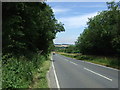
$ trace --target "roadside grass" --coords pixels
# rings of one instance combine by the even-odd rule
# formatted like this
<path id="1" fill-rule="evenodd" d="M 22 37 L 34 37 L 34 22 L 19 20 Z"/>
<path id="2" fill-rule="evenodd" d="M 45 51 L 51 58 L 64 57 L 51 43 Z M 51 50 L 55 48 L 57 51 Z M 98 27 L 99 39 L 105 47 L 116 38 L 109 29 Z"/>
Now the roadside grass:
<path id="1" fill-rule="evenodd" d="M 63 53 L 59 52 L 59 54 L 69 57 L 79 60 L 82 60 L 90 62 L 97 64 L 103 65 L 108 67 L 117 68 L 115 69 L 120 69 L 120 58 L 116 57 L 100 56 L 90 55 L 84 55 L 80 54 L 76 53 L 78 54 L 73 53 L 75 54 L 69 53 L 65 53 L 61 52 Z"/>
<path id="2" fill-rule="evenodd" d="M 49 71 L 50 64 L 50 60 L 46 60 L 48 61 L 44 61 L 41 66 L 42 67 L 40 67 L 34 72 L 33 81 L 31 85 L 30 84 L 29 88 L 49 88 L 48 85 L 47 78 L 46 77 L 48 69 Z"/>
<path id="3" fill-rule="evenodd" d="M 30 87 L 32 85 L 34 86 L 32 87 L 31 88 L 37 87 L 35 88 L 48 88 L 46 76 L 46 71 L 47 71 L 49 66 L 49 62 L 48 57 L 42 55 L 36 54 L 34 54 L 32 58 L 31 56 L 31 59 L 25 58 L 27 57 L 21 56 L 20 58 L 16 58 L 12 56 L 8 55 L 4 55 L 2 58 L 2 88 L 30 88 Z M 37 85 L 38 80 L 39 82 Z M 39 75 L 38 73 L 39 71 Z M 33 83 L 34 81 L 34 85 Z"/>

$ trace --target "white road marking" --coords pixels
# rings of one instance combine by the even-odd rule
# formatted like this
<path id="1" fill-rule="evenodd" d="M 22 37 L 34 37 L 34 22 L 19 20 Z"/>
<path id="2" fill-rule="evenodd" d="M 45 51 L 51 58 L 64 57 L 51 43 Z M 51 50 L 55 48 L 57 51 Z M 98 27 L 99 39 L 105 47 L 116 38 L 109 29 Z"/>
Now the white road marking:
<path id="1" fill-rule="evenodd" d="M 110 69 L 114 70 L 119 71 L 119 70 L 112 68 L 101 65 L 92 63 L 91 62 L 83 61 L 86 63 L 92 64 L 98 66 L 99 66 Z"/>
<path id="2" fill-rule="evenodd" d="M 70 61 L 70 63 L 75 64 L 73 65 L 78 65 L 75 63 Z"/>
<path id="3" fill-rule="evenodd" d="M 63 60 L 70 61 L 66 59 L 65 59 Z"/>
<path id="4" fill-rule="evenodd" d="M 104 78 L 111 81 L 113 80 L 105 76 L 95 72 L 89 69 L 85 68 L 84 69 L 91 72 Z"/>
<path id="5" fill-rule="evenodd" d="M 80 61 L 82 62 L 92 64 L 98 66 L 104 67 L 105 68 L 114 70 L 119 71 L 120 71 L 120 70 L 113 68 L 105 66 L 98 64 L 93 63 L 81 60 Z M 66 56 L 60 55 L 64 57 Z M 76 59 L 75 58 L 75 60 L 76 60 Z"/>
<path id="6" fill-rule="evenodd" d="M 77 65 L 77 64 L 73 62 L 68 60 L 69 59 L 64 59 L 64 60 L 69 62 L 75 65 Z"/>
<path id="7" fill-rule="evenodd" d="M 54 65 L 53 61 L 52 62 L 52 65 L 54 73 L 57 86 L 58 90 L 60 90 L 60 87 L 59 82 L 57 76 Z M 52 57 L 51 55 L 51 61 L 52 59 L 53 60 Z"/>

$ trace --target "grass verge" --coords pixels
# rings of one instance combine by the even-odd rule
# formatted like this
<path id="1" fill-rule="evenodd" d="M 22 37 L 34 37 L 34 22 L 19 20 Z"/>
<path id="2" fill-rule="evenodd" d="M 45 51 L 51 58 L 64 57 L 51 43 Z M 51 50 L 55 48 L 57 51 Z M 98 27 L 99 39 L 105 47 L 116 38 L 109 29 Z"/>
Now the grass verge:
<path id="1" fill-rule="evenodd" d="M 2 81 L 2 88 L 48 88 L 46 76 L 46 73 L 49 67 L 49 62 L 48 57 L 42 55 L 36 54 L 34 54 L 33 57 L 29 58 L 29 59 L 23 56 L 19 57 L 21 58 L 16 58 L 12 56 L 8 55 L 4 55 L 2 59 L 2 78 L 3 76 Z M 30 87 L 31 86 L 33 87 Z"/>
<path id="2" fill-rule="evenodd" d="M 104 56 L 100 56 L 88 55 L 77 54 L 67 53 L 63 53 L 59 52 L 59 54 L 69 57 L 74 58 L 78 60 L 82 60 L 90 62 L 97 64 L 103 65 L 108 67 L 117 68 L 115 69 L 120 69 L 120 58 L 116 57 L 110 57 L 106 56 L 108 57 Z"/>
<path id="3" fill-rule="evenodd" d="M 48 85 L 48 83 L 46 77 L 47 71 L 49 70 L 50 64 L 50 60 L 46 60 L 48 61 L 44 61 L 41 66 L 42 67 L 40 67 L 34 72 L 33 81 L 31 85 L 30 84 L 29 88 L 49 88 Z"/>

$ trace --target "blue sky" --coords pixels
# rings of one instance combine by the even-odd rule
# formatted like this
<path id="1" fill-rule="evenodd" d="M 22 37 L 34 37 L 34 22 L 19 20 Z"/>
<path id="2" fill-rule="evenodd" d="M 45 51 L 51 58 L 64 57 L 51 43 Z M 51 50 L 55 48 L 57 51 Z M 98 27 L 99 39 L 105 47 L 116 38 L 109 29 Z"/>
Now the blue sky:
<path id="1" fill-rule="evenodd" d="M 56 36 L 56 39 L 54 41 L 55 44 L 74 44 L 77 39 L 82 32 L 83 32 L 85 27 L 87 27 L 86 22 L 87 24 L 88 18 L 94 17 L 99 12 L 107 9 L 107 7 L 106 2 L 47 2 L 47 4 L 49 4 L 53 10 L 54 13 L 56 18 L 58 21 L 63 23 L 65 28 L 65 32 L 58 33 Z"/>

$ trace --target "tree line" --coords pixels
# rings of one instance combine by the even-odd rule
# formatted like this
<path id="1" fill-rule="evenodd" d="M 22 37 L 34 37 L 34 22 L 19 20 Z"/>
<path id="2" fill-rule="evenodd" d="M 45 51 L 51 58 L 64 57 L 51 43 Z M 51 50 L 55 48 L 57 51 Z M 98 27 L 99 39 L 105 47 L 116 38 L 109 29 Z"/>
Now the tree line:
<path id="1" fill-rule="evenodd" d="M 43 66 L 43 63 L 47 62 L 48 63 L 49 63 L 49 55 L 54 46 L 53 41 L 54 38 L 55 40 L 56 34 L 57 33 L 65 30 L 62 23 L 57 21 L 51 8 L 51 7 L 44 2 L 3 2 L 2 5 L 2 69 L 2 88 L 30 88 L 31 85 L 35 84 L 34 79 L 35 75 L 39 72 L 39 81 L 44 81 L 38 85 L 40 86 L 38 87 L 44 87 L 48 88 L 46 83 L 47 81 L 45 75 L 46 72 L 47 74 L 47 70 L 41 72 L 38 70 L 42 70 Z M 44 66 L 46 66 L 49 64 L 45 64 Z"/>
<path id="2" fill-rule="evenodd" d="M 54 14 L 50 6 L 43 2 L 8 2 L 10 3 L 6 2 L 3 3 L 2 4 L 2 22 L 2 27 L 3 31 L 2 35 L 3 41 L 2 46 L 3 55 L 10 53 L 11 54 L 14 56 L 28 56 L 32 53 L 36 53 L 39 52 L 43 54 L 47 54 L 48 53 L 52 50 L 53 46 L 53 39 L 55 39 L 55 36 L 57 32 L 65 31 L 62 23 L 57 21 L 55 18 Z"/>
<path id="3" fill-rule="evenodd" d="M 98 13 L 99 14 L 93 17 L 94 18 L 89 18 L 89 22 L 88 20 L 87 24 L 88 25 L 84 30 L 82 34 L 81 33 L 77 40 L 75 44 L 79 51 L 80 52 L 84 54 L 88 54 L 101 55 L 119 55 L 120 53 L 120 27 L 119 29 L 120 23 L 120 2 L 107 2 L 108 10 L 103 11 Z"/>

